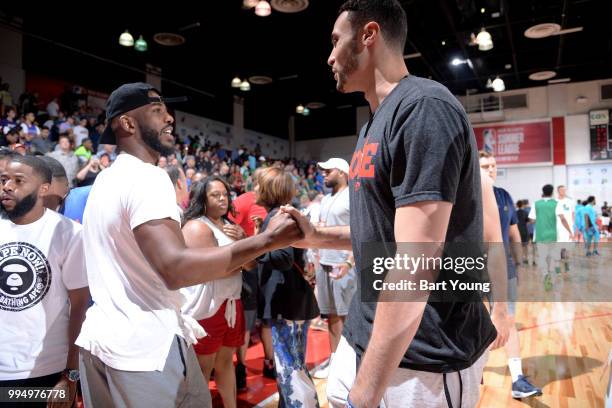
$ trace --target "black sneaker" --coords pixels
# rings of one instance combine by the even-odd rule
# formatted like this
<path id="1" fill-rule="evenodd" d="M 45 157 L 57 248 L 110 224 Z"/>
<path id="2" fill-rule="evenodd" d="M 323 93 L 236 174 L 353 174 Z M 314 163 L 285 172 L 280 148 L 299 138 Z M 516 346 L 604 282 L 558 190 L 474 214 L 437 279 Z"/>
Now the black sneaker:
<path id="1" fill-rule="evenodd" d="M 241 391 L 246 390 L 247 386 L 246 382 L 247 376 L 246 371 L 246 367 L 241 363 L 237 363 L 235 370 L 236 386 L 238 391 Z"/>
<path id="2" fill-rule="evenodd" d="M 526 376 L 520 375 L 517 381 L 512 384 L 512 397 L 518 399 L 524 398 L 532 396 L 537 396 L 542 395 L 541 389 L 534 386 L 528 381 Z"/>
<path id="3" fill-rule="evenodd" d="M 263 376 L 270 379 L 276 379 L 277 373 L 276 375 L 275 365 L 273 361 L 274 360 L 270 360 L 264 359 L 263 366 Z"/>

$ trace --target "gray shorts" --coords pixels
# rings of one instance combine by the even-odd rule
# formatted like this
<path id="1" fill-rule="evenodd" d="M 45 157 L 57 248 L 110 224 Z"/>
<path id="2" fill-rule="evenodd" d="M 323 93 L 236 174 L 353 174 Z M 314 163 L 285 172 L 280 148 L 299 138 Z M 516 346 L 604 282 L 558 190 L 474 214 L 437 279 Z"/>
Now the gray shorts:
<path id="1" fill-rule="evenodd" d="M 183 339 L 177 336 L 172 343 L 163 371 L 136 372 L 117 370 L 108 366 L 95 356 L 85 349 L 80 348 L 79 364 L 84 406 L 88 408 L 105 408 L 109 407 L 126 408 L 169 408 L 173 407 L 188 408 L 212 407 L 211 397 L 192 346 L 188 346 Z"/>
<path id="2" fill-rule="evenodd" d="M 334 279 L 329 276 L 329 272 L 331 272 L 333 267 L 326 265 L 318 265 L 316 272 L 316 280 L 317 300 L 321 314 L 343 316 L 347 315 L 352 298 L 356 290 L 355 274 L 352 268 L 347 275 L 340 279 Z"/>

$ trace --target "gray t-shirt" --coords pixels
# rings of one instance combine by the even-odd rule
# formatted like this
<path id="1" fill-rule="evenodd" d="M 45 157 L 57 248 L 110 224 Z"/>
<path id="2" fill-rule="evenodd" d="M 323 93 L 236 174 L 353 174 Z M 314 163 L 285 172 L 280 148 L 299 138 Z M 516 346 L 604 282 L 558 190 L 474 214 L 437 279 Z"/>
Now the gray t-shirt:
<path id="1" fill-rule="evenodd" d="M 321 201 L 320 214 L 320 221 L 326 226 L 334 226 L 349 225 L 350 219 L 349 189 L 346 188 L 341 191 L 333 195 L 328 193 Z M 349 251 L 340 250 L 319 249 L 320 263 L 326 265 L 334 265 L 343 263 L 348 259 Z"/>
<path id="2" fill-rule="evenodd" d="M 364 353 L 369 341 L 376 309 L 378 294 L 368 282 L 372 281 L 374 255 L 364 253 L 365 243 L 394 243 L 395 212 L 397 208 L 424 201 L 445 201 L 453 204 L 445 241 L 448 244 L 464 243 L 472 247 L 480 247 L 483 239 L 482 204 L 479 167 L 476 140 L 463 107 L 445 87 L 436 82 L 410 75 L 403 79 L 383 101 L 368 124 L 361 130 L 350 168 L 350 223 L 359 289 L 353 299 L 343 333 L 358 355 Z M 434 301 L 430 297 L 417 332 L 401 362 L 400 367 L 433 372 L 451 372 L 469 367 L 479 358 L 496 336 L 496 332 L 482 301 Z"/>

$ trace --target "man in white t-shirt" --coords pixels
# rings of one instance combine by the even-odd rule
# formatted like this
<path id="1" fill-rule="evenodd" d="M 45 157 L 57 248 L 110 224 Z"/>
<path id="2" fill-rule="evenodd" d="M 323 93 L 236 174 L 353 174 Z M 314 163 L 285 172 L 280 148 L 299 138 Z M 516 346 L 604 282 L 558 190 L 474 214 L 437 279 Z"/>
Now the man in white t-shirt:
<path id="1" fill-rule="evenodd" d="M 327 315 L 331 356 L 314 374 L 314 378 L 327 378 L 329 371 L 329 363 L 333 357 L 340 341 L 345 318 L 348 313 L 351 300 L 356 290 L 355 274 L 353 270 L 354 260 L 351 250 L 319 249 L 319 260 L 316 270 L 316 278 L 317 300 L 321 314 Z M 319 215 L 320 219 L 318 225 L 323 226 L 349 226 L 350 220 L 348 178 L 349 170 L 349 164 L 343 158 L 332 158 L 324 162 L 317 163 L 323 172 L 325 186 L 332 189 L 332 192 L 324 196 L 321 202 Z"/>
<path id="2" fill-rule="evenodd" d="M 561 255 L 560 253 L 561 264 L 564 268 L 567 272 L 569 268 L 568 262 L 570 246 L 566 245 L 574 240 L 574 235 L 572 231 L 572 228 L 574 224 L 574 211 L 575 205 L 573 200 L 567 197 L 567 188 L 562 185 L 557 186 L 558 195 L 558 199 L 555 213 L 557 217 L 557 221 L 556 225 L 557 231 L 557 242 L 566 244 L 560 246 Z"/>
<path id="3" fill-rule="evenodd" d="M 31 156 L 13 156 L 0 175 L 2 190 L 0 194 L 0 208 L 4 215 L 0 220 L 0 320 L 2 324 L 0 335 L 0 387 L 40 387 L 55 388 L 64 392 L 63 398 L 54 398 L 53 402 L 67 402 L 69 407 L 75 398 L 78 376 L 78 348 L 74 343 L 84 318 L 89 299 L 80 225 L 44 207 L 43 200 L 49 189 L 52 175 L 51 171 L 42 160 Z M 37 406 L 46 407 L 46 401 L 42 398 Z"/>
<path id="4" fill-rule="evenodd" d="M 87 126 L 87 117 L 83 117 L 79 120 L 79 124 L 74 127 L 73 132 L 75 144 L 75 147 L 80 147 L 84 139 L 89 138 L 89 132 L 86 126 Z"/>
<path id="5" fill-rule="evenodd" d="M 54 119 L 58 117 L 59 108 L 60 108 L 56 98 L 53 98 L 47 105 L 46 109 L 48 114 L 51 119 Z"/>
<path id="6" fill-rule="evenodd" d="M 557 225 L 557 242 L 571 242 L 573 239 L 572 227 L 574 223 L 573 213 L 575 205 L 574 200 L 567 197 L 567 190 L 565 186 L 561 185 L 557 187 L 558 193 L 558 199 L 555 213 L 556 213 L 558 220 Z"/>
<path id="7" fill-rule="evenodd" d="M 196 320 L 181 313 L 184 298 L 178 289 L 229 276 L 246 262 L 274 249 L 286 247 L 302 235 L 294 219 L 287 215 L 274 217 L 265 233 L 223 247 L 200 249 L 186 247 L 182 236 L 175 192 L 166 171 L 154 165 L 160 156 L 174 152 L 173 119 L 168 112 L 160 93 L 148 83 L 123 84 L 111 94 L 106 105 L 107 126 L 100 140 L 101 144 L 115 144 L 121 152 L 112 166 L 98 176 L 91 190 L 85 211 L 83 236 L 89 285 L 94 303 L 89 310 L 76 344 L 81 347 L 80 362 L 84 404 L 89 408 L 115 406 L 140 407 L 211 407 L 211 398 L 192 345 L 205 334 Z"/>

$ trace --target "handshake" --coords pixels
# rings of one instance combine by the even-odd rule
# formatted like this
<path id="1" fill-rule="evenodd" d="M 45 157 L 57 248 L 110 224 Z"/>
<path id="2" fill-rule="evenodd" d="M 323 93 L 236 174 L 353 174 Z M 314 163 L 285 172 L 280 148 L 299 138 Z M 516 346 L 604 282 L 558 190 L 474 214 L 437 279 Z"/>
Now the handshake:
<path id="1" fill-rule="evenodd" d="M 267 227 L 265 233 L 270 234 L 270 238 L 275 248 L 282 248 L 290 246 L 302 240 L 306 241 L 314 235 L 314 228 L 311 224 L 308 218 L 295 208 L 291 206 L 282 206 L 279 212 L 271 218 Z"/>

